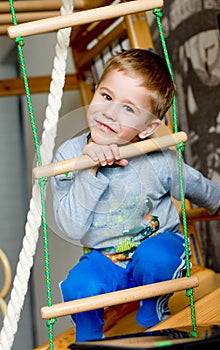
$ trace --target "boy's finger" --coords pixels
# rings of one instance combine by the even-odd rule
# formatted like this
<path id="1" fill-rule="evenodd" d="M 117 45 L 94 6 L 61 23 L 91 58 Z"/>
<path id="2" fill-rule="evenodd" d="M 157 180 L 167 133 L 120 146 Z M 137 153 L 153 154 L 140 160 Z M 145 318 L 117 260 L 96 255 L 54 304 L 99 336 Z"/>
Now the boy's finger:
<path id="1" fill-rule="evenodd" d="M 116 161 L 115 160 L 115 164 L 118 164 L 120 166 L 127 166 L 128 164 L 128 160 L 126 159 L 121 159 Z"/>
<path id="2" fill-rule="evenodd" d="M 120 156 L 119 149 L 118 145 L 114 144 L 113 144 L 109 147 L 111 147 L 111 150 L 115 160 L 120 160 Z"/>

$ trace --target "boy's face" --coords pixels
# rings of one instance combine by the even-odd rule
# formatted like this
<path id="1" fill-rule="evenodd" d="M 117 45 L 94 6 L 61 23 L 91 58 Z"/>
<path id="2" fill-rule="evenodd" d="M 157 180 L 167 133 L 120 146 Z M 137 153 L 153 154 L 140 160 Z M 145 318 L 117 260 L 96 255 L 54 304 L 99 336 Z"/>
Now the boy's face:
<path id="1" fill-rule="evenodd" d="M 152 121 L 151 106 L 151 97 L 150 93 L 145 87 L 141 86 L 141 79 L 129 77 L 124 71 L 112 70 L 106 76 L 99 84 L 87 112 L 87 119 L 93 141 L 100 144 L 124 144 L 133 141 L 137 141 L 137 137 L 144 138 L 150 135 L 157 129 L 160 124 L 160 120 L 156 119 Z"/>

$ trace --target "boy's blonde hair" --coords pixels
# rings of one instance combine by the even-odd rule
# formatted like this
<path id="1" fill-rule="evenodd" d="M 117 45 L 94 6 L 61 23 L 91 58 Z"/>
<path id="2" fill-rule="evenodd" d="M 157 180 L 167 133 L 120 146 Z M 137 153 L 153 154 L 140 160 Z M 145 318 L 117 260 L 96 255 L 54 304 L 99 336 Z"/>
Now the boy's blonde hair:
<path id="1" fill-rule="evenodd" d="M 102 75 L 99 83 L 103 80 L 110 71 L 114 70 L 123 71 L 131 77 L 138 78 L 140 77 L 143 81 L 142 86 L 146 87 L 151 93 L 152 97 L 151 113 L 157 117 L 161 119 L 170 107 L 171 106 L 175 90 L 175 86 L 167 66 L 165 59 L 157 54 L 147 50 L 139 49 L 130 49 L 115 55 L 109 59 Z"/>

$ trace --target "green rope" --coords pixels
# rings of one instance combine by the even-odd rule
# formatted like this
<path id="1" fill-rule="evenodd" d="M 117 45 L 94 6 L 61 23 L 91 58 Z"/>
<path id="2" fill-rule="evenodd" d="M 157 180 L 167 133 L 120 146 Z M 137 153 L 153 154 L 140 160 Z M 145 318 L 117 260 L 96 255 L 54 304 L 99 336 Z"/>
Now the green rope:
<path id="1" fill-rule="evenodd" d="M 32 101 L 30 92 L 25 63 L 23 51 L 24 41 L 22 37 L 17 37 L 16 40 L 18 51 L 21 70 L 24 82 L 25 91 L 29 114 L 34 143 L 37 158 L 38 166 L 42 166 L 42 161 L 40 151 L 39 141 L 35 119 L 33 109 Z M 48 178 L 41 178 L 39 181 L 41 199 L 42 215 L 42 223 L 44 243 L 44 254 L 45 274 L 47 294 L 47 298 L 48 306 L 52 306 L 51 282 L 50 275 L 49 251 L 48 248 L 48 233 L 46 215 L 46 206 L 45 189 Z M 56 320 L 53 318 L 47 321 L 49 340 L 49 344 L 50 350 L 54 350 L 53 326 Z M 13 0 L 9 0 L 10 8 L 13 24 L 17 25 L 16 13 L 15 12 Z"/>
<path id="2" fill-rule="evenodd" d="M 180 194 L 182 215 L 183 231 L 184 237 L 186 260 L 185 258 L 186 264 L 186 271 L 187 277 L 190 277 L 191 273 L 190 261 L 189 246 L 189 239 L 188 235 L 187 222 L 185 202 L 184 184 L 183 175 L 182 160 L 182 156 L 184 149 L 184 143 L 177 143 L 178 157 L 179 182 L 180 190 Z M 156 17 L 157 24 L 161 42 L 168 69 L 174 82 L 174 78 L 168 53 L 167 49 L 164 35 L 161 21 L 162 15 L 162 11 L 156 8 L 152 11 Z M 186 294 L 189 298 L 190 302 L 191 313 L 191 317 L 193 329 L 192 328 L 191 334 L 193 337 L 197 337 L 197 329 L 195 313 L 195 306 L 193 294 L 193 290 L 194 289 L 190 288 L 186 290 Z M 173 126 L 174 132 L 178 132 L 178 123 L 176 101 L 176 93 L 175 93 L 172 106 L 173 116 Z"/>
<path id="3" fill-rule="evenodd" d="M 36 124 L 33 111 L 32 103 L 26 70 L 23 52 L 24 41 L 22 37 L 17 37 L 16 41 L 18 48 L 19 59 L 25 88 L 26 96 L 34 143 L 36 152 L 38 165 L 41 166 L 42 162 L 40 152 L 39 140 L 38 138 Z M 47 182 L 47 178 L 41 178 L 39 181 L 41 198 L 42 214 L 42 222 L 44 242 L 45 271 L 47 294 L 48 306 L 52 306 L 52 300 L 50 276 L 49 250 L 48 247 L 48 235 L 46 215 L 45 187 Z M 183 143 L 179 143 L 177 146 L 178 152 L 178 162 L 180 186 L 180 193 L 183 221 L 184 239 L 185 243 L 186 261 L 187 276 L 190 277 L 191 272 L 190 268 L 189 251 L 189 242 L 187 228 L 186 213 L 184 191 L 184 184 L 182 172 L 182 154 L 184 147 Z M 171 77 L 174 80 L 168 53 L 164 37 L 161 21 L 162 13 L 160 9 L 155 9 L 153 12 L 156 16 L 159 32 L 164 54 Z M 193 288 L 186 290 L 186 295 L 190 298 L 191 314 L 193 327 L 192 336 L 197 337 L 195 313 L 195 308 L 193 294 Z M 53 326 L 56 321 L 57 320 L 53 318 L 47 321 L 49 336 L 49 342 L 50 350 L 54 350 Z M 174 132 L 178 132 L 178 125 L 176 107 L 176 93 L 173 100 L 173 114 Z M 16 13 L 14 7 L 13 0 L 9 0 L 9 1 L 13 24 L 17 25 Z"/>

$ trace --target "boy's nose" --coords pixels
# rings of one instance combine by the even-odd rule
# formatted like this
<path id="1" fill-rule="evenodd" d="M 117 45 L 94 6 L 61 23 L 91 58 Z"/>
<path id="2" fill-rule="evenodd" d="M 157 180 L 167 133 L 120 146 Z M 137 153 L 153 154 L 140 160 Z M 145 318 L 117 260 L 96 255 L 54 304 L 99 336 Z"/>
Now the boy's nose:
<path id="1" fill-rule="evenodd" d="M 119 103 L 111 102 L 107 104 L 106 105 L 104 109 L 104 113 L 107 118 L 110 119 L 115 120 L 113 121 L 117 120 L 120 110 L 120 105 Z"/>

